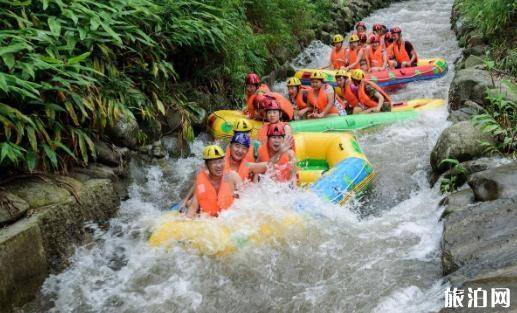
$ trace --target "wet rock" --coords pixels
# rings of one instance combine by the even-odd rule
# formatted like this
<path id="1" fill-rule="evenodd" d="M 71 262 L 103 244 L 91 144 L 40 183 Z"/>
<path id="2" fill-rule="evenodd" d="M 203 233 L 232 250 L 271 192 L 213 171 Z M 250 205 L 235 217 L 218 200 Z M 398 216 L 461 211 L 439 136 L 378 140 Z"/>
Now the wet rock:
<path id="1" fill-rule="evenodd" d="M 276 79 L 279 80 L 285 80 L 289 77 L 294 76 L 295 72 L 296 72 L 292 65 L 289 62 L 285 62 L 276 72 Z"/>
<path id="2" fill-rule="evenodd" d="M 449 120 L 455 123 L 462 121 L 464 121 L 471 120 L 474 115 L 478 114 L 484 110 L 480 105 L 470 100 L 466 100 L 463 105 L 462 107 L 461 107 L 457 110 L 453 111 L 449 114 L 448 119 Z"/>
<path id="3" fill-rule="evenodd" d="M 461 268 L 462 274 L 468 277 L 472 277 L 478 274 L 484 269 L 493 269 L 502 268 L 517 263 L 517 219 L 517 198 L 510 198 L 473 204 L 459 211 L 453 212 L 445 219 L 442 243 L 442 262 L 444 274 L 449 274 Z"/>
<path id="4" fill-rule="evenodd" d="M 182 144 L 182 141 L 176 136 L 166 136 L 162 138 L 162 140 L 163 144 L 168 154 L 172 157 L 185 157 L 190 155 L 190 148 L 188 144 Z"/>
<path id="5" fill-rule="evenodd" d="M 12 223 L 24 216 L 29 208 L 29 204 L 25 201 L 19 197 L 11 193 L 0 191 L 0 226 Z"/>
<path id="6" fill-rule="evenodd" d="M 460 211 L 464 209 L 469 205 L 475 203 L 475 198 L 472 189 L 467 188 L 462 190 L 454 192 L 448 195 L 440 201 L 440 205 L 444 205 L 447 207 L 442 214 L 441 219 L 445 218 L 452 213 Z"/>
<path id="7" fill-rule="evenodd" d="M 493 86 L 489 72 L 473 68 L 467 68 L 462 70 L 457 71 L 455 76 L 451 84 L 449 92 L 449 98 L 450 110 L 454 111 L 462 107 L 467 100 L 482 104 L 486 102 L 485 98 L 487 89 L 492 88 Z"/>
<path id="8" fill-rule="evenodd" d="M 476 173 L 468 177 L 468 184 L 472 189 L 477 201 L 489 201 L 499 199 L 510 198 L 517 197 L 517 161 L 492 169 Z"/>
<path id="9" fill-rule="evenodd" d="M 475 31 L 468 34 L 467 45 L 470 47 L 483 45 L 486 44 L 486 41 L 481 33 L 477 31 Z"/>
<path id="10" fill-rule="evenodd" d="M 166 113 L 166 118 L 167 124 L 169 128 L 171 131 L 175 131 L 179 129 L 182 124 L 182 117 L 180 113 L 176 110 L 169 109 Z"/>
<path id="11" fill-rule="evenodd" d="M 121 165 L 125 157 L 127 157 L 128 150 L 119 148 L 115 146 L 102 141 L 95 141 L 95 146 L 97 154 L 96 162 L 97 162 L 111 166 L 117 166 Z"/>
<path id="12" fill-rule="evenodd" d="M 197 106 L 192 106 L 191 115 L 191 121 L 193 126 L 198 127 L 205 127 L 208 115 L 206 110 L 201 107 L 196 105 Z"/>
<path id="13" fill-rule="evenodd" d="M 153 142 L 159 139 L 162 135 L 162 126 L 158 118 L 154 118 L 152 119 L 146 120 L 142 122 L 142 129 L 146 135 L 147 137 L 147 142 Z"/>
<path id="14" fill-rule="evenodd" d="M 166 152 L 163 146 L 161 140 L 154 142 L 152 146 L 151 155 L 156 158 L 162 158 L 166 156 Z"/>
<path id="15" fill-rule="evenodd" d="M 7 191 L 24 200 L 30 208 L 35 208 L 44 207 L 55 204 L 69 201 L 71 193 L 66 189 L 61 187 L 56 183 L 51 180 L 46 178 L 42 179 L 35 178 L 30 180 L 18 180 L 5 187 Z M 67 177 L 68 185 L 77 188 L 81 185 L 80 182 Z"/>
<path id="16" fill-rule="evenodd" d="M 483 65 L 484 63 L 483 59 L 481 57 L 474 55 L 470 55 L 465 59 L 464 64 L 465 68 L 469 68 L 478 66 L 479 65 Z"/>
<path id="17" fill-rule="evenodd" d="M 114 168 L 102 164 L 96 163 L 92 163 L 86 168 L 82 168 L 78 167 L 73 169 L 71 175 L 80 174 L 86 175 L 86 181 L 93 178 L 100 179 L 109 179 L 113 181 L 119 180 Z"/>
<path id="18" fill-rule="evenodd" d="M 140 128 L 136 119 L 132 116 L 121 116 L 108 131 L 108 135 L 117 146 L 126 147 L 135 150 L 138 148 L 138 141 L 137 139 L 140 132 Z"/>
<path id="19" fill-rule="evenodd" d="M 449 127 L 444 130 L 438 139 L 431 153 L 430 161 L 433 171 L 440 173 L 444 172 L 449 167 L 445 164 L 440 164 L 443 160 L 448 158 L 452 159 L 456 159 L 461 162 L 473 159 L 484 155 L 484 148 L 478 143 L 481 141 L 494 142 L 494 139 L 489 135 L 484 133 L 476 127 L 469 121 L 462 121 Z"/>
<path id="20" fill-rule="evenodd" d="M 464 48 L 463 54 L 466 56 L 474 55 L 476 56 L 480 56 L 480 57 L 484 56 L 486 52 L 489 47 L 486 45 L 474 45 L 476 46 L 469 47 L 465 49 Z M 463 46 L 465 45 L 464 43 Z"/>

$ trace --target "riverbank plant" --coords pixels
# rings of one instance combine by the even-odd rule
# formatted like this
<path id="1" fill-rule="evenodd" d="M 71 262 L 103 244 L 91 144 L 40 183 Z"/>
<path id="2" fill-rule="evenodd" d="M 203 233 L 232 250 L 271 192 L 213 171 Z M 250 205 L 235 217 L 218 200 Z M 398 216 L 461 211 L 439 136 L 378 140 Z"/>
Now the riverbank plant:
<path id="1" fill-rule="evenodd" d="M 448 167 L 448 172 L 441 178 L 440 183 L 440 191 L 443 193 L 449 193 L 455 191 L 462 185 L 466 182 L 467 175 L 468 173 L 465 167 L 456 159 L 445 159 L 440 162 L 440 166 L 445 165 Z"/>
<path id="2" fill-rule="evenodd" d="M 186 98 L 177 83 L 188 81 L 189 85 L 207 92 L 218 92 L 231 95 L 242 93 L 242 81 L 248 71 L 263 73 L 275 65 L 276 55 L 283 51 L 287 56 L 301 49 L 296 39 L 305 31 L 314 27 L 313 14 L 317 14 L 320 1 L 298 0 L 293 1 L 279 0 L 266 1 L 244 0 L 132 0 L 86 0 L 76 1 L 54 0 L 0 0 L 0 168 L 16 168 L 22 170 L 63 170 L 72 164 L 86 165 L 95 154 L 94 139 L 102 137 L 106 130 L 122 115 L 142 121 L 157 119 L 169 110 L 179 111 L 183 118 L 182 136 L 186 139 L 193 139 L 193 132 L 189 120 L 197 104 Z"/>

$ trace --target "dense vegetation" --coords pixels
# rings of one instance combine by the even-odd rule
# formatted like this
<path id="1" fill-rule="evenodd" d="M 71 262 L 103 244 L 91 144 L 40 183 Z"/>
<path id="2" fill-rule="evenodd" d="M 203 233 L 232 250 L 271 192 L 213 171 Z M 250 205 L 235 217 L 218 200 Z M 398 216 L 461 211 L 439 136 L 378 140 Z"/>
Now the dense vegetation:
<path id="1" fill-rule="evenodd" d="M 179 111 L 183 118 L 182 137 L 192 138 L 189 115 L 197 108 L 185 96 L 185 81 L 204 92 L 219 92 L 227 94 L 241 94 L 243 76 L 249 71 L 264 73 L 278 63 L 278 54 L 290 56 L 300 50 L 299 37 L 326 19 L 322 13 L 330 1 L 292 0 L 131 0 L 0 0 L 0 135 L 0 168 L 16 168 L 24 170 L 64 170 L 68 165 L 78 163 L 86 165 L 95 153 L 94 139 L 102 137 L 105 129 L 121 116 L 135 117 L 139 121 L 153 120 L 171 110 Z M 147 139 L 145 133 L 137 137 L 143 142 Z"/>
<path id="2" fill-rule="evenodd" d="M 489 56 L 495 60 L 497 68 L 513 76 L 517 76 L 517 48 L 515 44 L 517 41 L 517 29 L 514 24 L 517 19 L 517 2 L 510 0 L 461 0 L 457 2 L 458 8 L 462 14 L 467 17 L 466 22 L 466 26 L 479 31 L 488 42 L 490 48 L 488 52 Z"/>

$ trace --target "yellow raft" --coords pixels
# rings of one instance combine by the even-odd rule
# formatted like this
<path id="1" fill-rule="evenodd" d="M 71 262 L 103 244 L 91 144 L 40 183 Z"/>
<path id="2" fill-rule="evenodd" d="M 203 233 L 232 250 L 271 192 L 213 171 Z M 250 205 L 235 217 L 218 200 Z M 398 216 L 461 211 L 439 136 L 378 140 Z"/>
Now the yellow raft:
<path id="1" fill-rule="evenodd" d="M 440 107 L 444 105 L 445 101 L 441 99 L 422 98 L 394 104 L 391 112 L 350 115 L 316 120 L 307 120 L 290 122 L 294 132 L 321 131 L 319 132 L 327 131 L 324 126 L 320 127 L 314 125 L 324 124 L 331 119 L 339 125 L 344 127 L 339 127 L 339 131 L 347 131 L 357 129 L 362 129 L 368 127 L 386 123 L 391 123 L 397 121 L 417 117 L 416 111 L 426 110 Z M 238 110 L 220 110 L 210 114 L 208 121 L 208 132 L 216 139 L 230 139 L 233 134 L 233 125 L 239 119 L 248 117 Z M 252 126 L 252 130 L 251 134 L 252 138 L 256 138 L 263 122 L 250 119 L 247 119 Z"/>

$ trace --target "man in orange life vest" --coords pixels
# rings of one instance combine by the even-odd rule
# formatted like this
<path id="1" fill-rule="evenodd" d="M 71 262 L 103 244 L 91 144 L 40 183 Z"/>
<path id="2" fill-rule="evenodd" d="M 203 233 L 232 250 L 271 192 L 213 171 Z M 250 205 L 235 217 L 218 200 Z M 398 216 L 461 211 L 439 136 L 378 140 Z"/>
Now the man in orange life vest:
<path id="1" fill-rule="evenodd" d="M 232 204 L 234 200 L 235 194 L 242 184 L 242 180 L 236 172 L 225 167 L 225 153 L 219 146 L 215 145 L 206 146 L 203 152 L 203 157 L 207 170 L 201 170 L 197 176 L 195 186 L 195 195 L 193 200 L 188 209 L 187 215 L 193 217 L 199 212 L 212 216 L 218 216 L 221 211 L 229 208 Z"/>
<path id="2" fill-rule="evenodd" d="M 388 66 L 388 61 L 386 52 L 383 46 L 381 46 L 378 37 L 373 34 L 370 38 L 370 45 L 367 50 L 366 55 L 366 59 L 368 66 L 369 72 L 373 72 L 385 70 Z"/>
<path id="3" fill-rule="evenodd" d="M 326 76 L 322 71 L 316 71 L 311 74 L 311 84 L 312 90 L 309 91 L 308 96 L 308 104 L 314 108 L 314 112 L 308 115 L 308 117 L 319 118 L 330 116 L 335 116 L 339 115 L 338 107 L 335 106 L 340 104 L 336 102 L 334 90 L 332 86 L 324 83 Z"/>
<path id="4" fill-rule="evenodd" d="M 273 180 L 280 182 L 286 182 L 293 181 L 296 176 L 296 166 L 295 168 L 296 159 L 294 151 L 290 147 L 293 145 L 294 141 L 292 137 L 287 140 L 284 125 L 278 124 L 269 124 L 267 135 L 267 144 L 262 145 L 259 149 L 259 153 L 258 162 L 268 162 L 272 167 L 272 172 L 271 176 Z"/>
<path id="5" fill-rule="evenodd" d="M 243 113 L 247 113 L 250 118 L 255 118 L 256 113 L 254 105 L 256 96 L 269 92 L 270 92 L 269 87 L 265 84 L 261 83 L 260 77 L 254 73 L 247 74 L 245 82 L 246 86 L 246 98 L 247 106 Z M 261 119 L 258 116 L 256 119 Z"/>
<path id="6" fill-rule="evenodd" d="M 360 42 L 359 36 L 355 34 L 352 34 L 349 39 L 349 47 L 346 51 L 346 59 L 347 65 L 344 69 L 348 71 L 352 69 L 359 69 L 361 66 L 361 61 L 363 58 L 363 52 L 361 48 L 360 50 L 359 44 L 359 40 Z"/>
<path id="7" fill-rule="evenodd" d="M 330 61 L 329 65 L 328 65 L 319 69 L 329 68 L 329 67 L 335 70 L 342 69 L 345 65 L 346 60 L 345 59 L 345 49 L 343 46 L 344 37 L 339 34 L 337 34 L 333 36 L 332 42 L 334 46 L 331 51 L 330 57 Z"/>
<path id="8" fill-rule="evenodd" d="M 345 97 L 347 101 L 353 108 L 353 114 L 387 111 L 391 111 L 391 98 L 378 86 L 374 83 L 365 79 L 364 71 L 357 69 L 352 71 L 351 76 L 352 83 L 348 84 L 345 88 Z"/>
<path id="9" fill-rule="evenodd" d="M 307 113 L 312 112 L 313 108 L 308 104 L 308 94 L 311 90 L 311 88 L 307 86 L 302 86 L 300 79 L 296 77 L 292 77 L 287 80 L 288 93 L 290 101 L 294 108 L 295 113 L 294 114 L 295 119 L 301 119 L 305 117 Z"/>
<path id="10" fill-rule="evenodd" d="M 400 27 L 395 27 L 391 29 L 391 33 L 394 41 L 393 44 L 393 52 L 397 63 L 396 68 L 412 67 L 417 65 L 418 59 L 417 53 L 413 45 L 408 41 L 402 40 L 401 31 Z"/>

